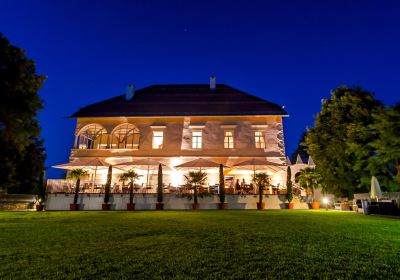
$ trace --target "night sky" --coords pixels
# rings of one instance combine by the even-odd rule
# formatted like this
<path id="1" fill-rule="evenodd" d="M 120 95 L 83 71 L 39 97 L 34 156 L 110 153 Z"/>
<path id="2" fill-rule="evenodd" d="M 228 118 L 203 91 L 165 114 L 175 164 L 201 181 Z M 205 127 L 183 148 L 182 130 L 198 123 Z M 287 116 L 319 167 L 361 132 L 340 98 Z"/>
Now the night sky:
<path id="1" fill-rule="evenodd" d="M 400 98 L 400 1 L 179 1 L 36 1 L 0 0 L 0 31 L 14 44 L 26 50 L 28 57 L 35 60 L 38 72 L 49 77 L 40 92 L 46 106 L 39 115 L 48 155 L 47 166 L 67 162 L 72 144 L 75 121 L 67 117 L 81 107 L 123 93 L 128 83 L 133 83 L 139 88 L 154 84 L 169 83 L 208 83 L 209 75 L 216 74 L 218 83 L 224 83 L 285 106 L 291 117 L 285 119 L 285 138 L 288 155 L 292 153 L 302 132 L 313 123 L 314 116 L 319 111 L 322 98 L 329 98 L 331 90 L 342 84 L 358 85 L 376 93 L 376 97 L 391 106 Z M 54 170 L 49 173 L 49 177 L 59 176 L 60 171 Z"/>

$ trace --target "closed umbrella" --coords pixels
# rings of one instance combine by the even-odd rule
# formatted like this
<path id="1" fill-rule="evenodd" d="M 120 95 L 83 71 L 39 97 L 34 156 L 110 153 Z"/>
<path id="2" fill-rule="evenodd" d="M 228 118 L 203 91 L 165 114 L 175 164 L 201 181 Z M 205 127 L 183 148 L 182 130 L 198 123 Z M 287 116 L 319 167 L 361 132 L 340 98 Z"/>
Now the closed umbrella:
<path id="1" fill-rule="evenodd" d="M 382 193 L 378 180 L 375 176 L 372 176 L 371 181 L 371 188 L 370 195 L 371 199 L 376 199 L 377 201 L 382 197 Z"/>

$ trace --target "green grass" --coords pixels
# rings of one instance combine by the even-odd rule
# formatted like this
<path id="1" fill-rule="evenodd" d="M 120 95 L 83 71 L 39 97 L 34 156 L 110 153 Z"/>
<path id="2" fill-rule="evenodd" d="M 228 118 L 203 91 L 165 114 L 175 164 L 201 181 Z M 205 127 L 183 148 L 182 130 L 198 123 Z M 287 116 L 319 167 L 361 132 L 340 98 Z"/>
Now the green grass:
<path id="1" fill-rule="evenodd" d="M 400 277 L 400 220 L 394 219 L 328 211 L 232 211 L 98 212 L 0 212 L 0 279 L 60 279 L 101 278 L 164 279 L 168 278 L 185 279 L 276 279 L 310 279 L 314 278 L 335 279 L 390 279 Z"/>

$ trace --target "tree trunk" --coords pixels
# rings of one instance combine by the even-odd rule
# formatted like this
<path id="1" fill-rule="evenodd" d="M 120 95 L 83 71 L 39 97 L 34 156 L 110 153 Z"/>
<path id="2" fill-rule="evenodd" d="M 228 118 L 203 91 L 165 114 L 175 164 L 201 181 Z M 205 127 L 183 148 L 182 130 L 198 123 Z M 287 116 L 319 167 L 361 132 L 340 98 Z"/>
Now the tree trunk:
<path id="1" fill-rule="evenodd" d="M 78 178 L 76 184 L 75 194 L 74 197 L 74 202 L 72 203 L 77 204 L 78 197 L 79 193 L 80 182 L 80 178 Z"/>
<path id="2" fill-rule="evenodd" d="M 263 201 L 263 186 L 261 185 L 259 185 L 259 203 L 262 203 Z"/>
<path id="3" fill-rule="evenodd" d="M 197 204 L 198 202 L 198 198 L 197 195 L 198 197 L 197 187 L 195 184 L 194 189 L 194 203 Z"/>

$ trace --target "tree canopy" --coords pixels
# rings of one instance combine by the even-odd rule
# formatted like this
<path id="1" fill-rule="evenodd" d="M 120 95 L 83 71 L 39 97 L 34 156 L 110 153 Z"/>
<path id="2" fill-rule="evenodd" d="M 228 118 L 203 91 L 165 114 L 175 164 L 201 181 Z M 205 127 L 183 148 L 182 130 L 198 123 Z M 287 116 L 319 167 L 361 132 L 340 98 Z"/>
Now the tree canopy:
<path id="1" fill-rule="evenodd" d="M 383 104 L 374 98 L 373 94 L 358 87 L 342 86 L 332 91 L 331 98 L 323 101 L 321 110 L 318 114 L 313 128 L 308 129 L 304 142 L 307 151 L 313 159 L 328 191 L 340 195 L 352 197 L 355 192 L 365 192 L 369 190 L 371 176 L 375 175 L 385 182 L 382 189 L 394 190 L 393 177 L 389 178 L 390 170 L 394 170 L 399 157 L 393 151 L 399 149 L 398 130 L 385 128 L 394 126 L 396 115 L 395 108 L 385 110 Z"/>
<path id="2" fill-rule="evenodd" d="M 40 175 L 44 168 L 45 152 L 42 139 L 40 137 L 40 128 L 36 113 L 43 108 L 43 103 L 38 94 L 45 77 L 37 74 L 35 67 L 34 62 L 26 57 L 25 51 L 13 45 L 0 33 L 0 93 L 1 97 L 0 108 L 0 144 L 2 148 L 0 150 L 0 189 L 4 189 L 9 193 L 31 193 L 36 188 L 40 181 Z"/>
<path id="3" fill-rule="evenodd" d="M 388 107 L 380 114 L 375 114 L 373 123 L 370 127 L 372 132 L 375 136 L 375 139 L 369 144 L 374 151 L 374 154 L 370 158 L 368 162 L 367 169 L 378 178 L 382 185 L 386 187 L 387 190 L 394 191 L 398 190 L 400 185 L 400 103 L 399 103 L 393 107 Z"/>

